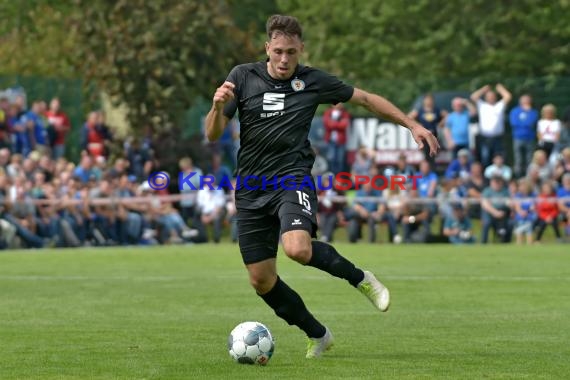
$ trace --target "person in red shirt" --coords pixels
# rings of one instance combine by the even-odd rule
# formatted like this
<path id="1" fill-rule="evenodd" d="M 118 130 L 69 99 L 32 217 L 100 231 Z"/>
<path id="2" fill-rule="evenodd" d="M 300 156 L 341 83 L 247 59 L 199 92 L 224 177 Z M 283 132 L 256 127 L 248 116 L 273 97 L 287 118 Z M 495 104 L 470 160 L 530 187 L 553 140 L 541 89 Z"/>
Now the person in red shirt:
<path id="1" fill-rule="evenodd" d="M 52 155 L 54 160 L 64 156 L 65 152 L 65 141 L 66 135 L 71 128 L 69 117 L 60 108 L 60 99 L 56 97 L 51 100 L 49 109 L 45 115 L 48 121 L 49 128 L 50 144 L 52 148 Z"/>
<path id="2" fill-rule="evenodd" d="M 552 200 L 547 199 L 556 197 L 553 186 L 548 182 L 544 182 L 541 187 L 541 192 L 538 197 L 536 205 L 537 217 L 538 215 L 537 224 L 538 228 L 536 241 L 539 243 L 547 225 L 551 225 L 553 228 L 556 235 L 557 239 L 561 238 L 560 232 L 558 226 L 558 220 L 559 208 L 556 199 Z"/>
<path id="3" fill-rule="evenodd" d="M 341 102 L 326 110 L 323 115 L 323 123 L 325 130 L 325 134 L 324 139 L 328 146 L 327 158 L 331 171 L 336 174 L 344 170 L 346 151 L 347 134 L 350 123 L 351 115 L 344 108 Z"/>

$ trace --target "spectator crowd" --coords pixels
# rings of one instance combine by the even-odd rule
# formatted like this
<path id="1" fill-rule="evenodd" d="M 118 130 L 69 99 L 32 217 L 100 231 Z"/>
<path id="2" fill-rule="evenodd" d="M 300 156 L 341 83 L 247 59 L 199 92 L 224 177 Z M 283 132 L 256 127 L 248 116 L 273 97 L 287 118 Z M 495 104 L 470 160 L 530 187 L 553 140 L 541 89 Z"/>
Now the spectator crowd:
<path id="1" fill-rule="evenodd" d="M 517 106 L 506 112 L 512 95 L 504 86 L 498 85 L 495 92 L 489 85 L 476 90 L 469 99 L 454 98 L 449 112 L 438 108 L 432 95 L 424 96 L 422 105 L 408 114 L 437 135 L 453 157 L 445 171 L 439 171 L 429 155 L 417 165 L 409 163 L 404 153 L 394 165 L 380 165 L 373 150 L 363 147 L 358 150 L 349 170 L 352 175 L 421 176 L 415 183 L 407 182 L 404 189 L 393 187 L 379 190 L 382 186 L 369 183 L 355 191 L 319 190 L 318 222 L 322 241 L 333 241 L 338 228 L 345 228 L 349 242 L 381 240 L 394 243 L 445 242 L 460 244 L 492 241 L 526 243 L 540 242 L 549 227 L 560 242 L 570 236 L 570 114 L 559 118 L 557 108 L 549 103 L 536 110 L 530 95 L 522 95 Z M 72 126 L 58 98 L 34 101 L 28 107 L 24 96 L 0 97 L 0 248 L 23 248 L 143 245 L 219 242 L 227 230 L 233 243 L 237 241 L 236 212 L 231 188 L 198 191 L 185 184 L 177 198 L 167 190 L 155 190 L 148 183 L 149 175 L 160 170 L 151 131 L 125 142 L 120 156 L 110 159 L 109 146 L 115 139 L 102 111 L 90 112 L 82 126 Z M 329 108 L 323 115 L 327 151 L 317 152 L 312 174 L 332 178 L 347 167 L 346 146 L 351 114 L 340 104 Z M 235 167 L 239 127 L 234 120 L 207 167 L 197 167 L 189 155 L 178 160 L 178 169 L 182 174 L 197 173 L 190 181 L 199 188 L 198 177 L 209 173 L 219 184 L 222 178 L 232 176 Z M 65 146 L 71 128 L 80 128 L 81 157 L 77 163 L 67 160 Z M 507 122 L 511 129 L 513 152 L 512 166 L 503 146 Z M 476 150 L 468 127 L 472 119 L 478 119 L 479 132 Z M 480 227 L 480 234 L 474 229 L 475 221 Z M 387 230 L 387 238 L 378 233 Z"/>

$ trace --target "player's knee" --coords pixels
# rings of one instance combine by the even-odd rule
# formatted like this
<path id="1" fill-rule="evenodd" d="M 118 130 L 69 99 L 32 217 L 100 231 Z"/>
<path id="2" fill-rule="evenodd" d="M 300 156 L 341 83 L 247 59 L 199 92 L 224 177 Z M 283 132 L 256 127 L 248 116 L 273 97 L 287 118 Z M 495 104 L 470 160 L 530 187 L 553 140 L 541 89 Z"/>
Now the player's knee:
<path id="1" fill-rule="evenodd" d="M 255 289 L 258 294 L 264 294 L 270 291 L 275 283 L 276 279 L 276 275 L 269 273 L 250 273 L 249 277 L 251 286 Z"/>
<path id="2" fill-rule="evenodd" d="M 288 257 L 300 263 L 305 264 L 310 260 L 311 256 L 311 245 L 299 243 L 293 243 L 283 247 L 285 252 Z"/>

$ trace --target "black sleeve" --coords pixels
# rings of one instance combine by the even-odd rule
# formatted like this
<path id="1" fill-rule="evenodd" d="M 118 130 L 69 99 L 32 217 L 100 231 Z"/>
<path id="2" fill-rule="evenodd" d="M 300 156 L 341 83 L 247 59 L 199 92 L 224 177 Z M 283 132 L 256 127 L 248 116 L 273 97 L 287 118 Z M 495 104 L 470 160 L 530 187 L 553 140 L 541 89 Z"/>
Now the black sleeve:
<path id="1" fill-rule="evenodd" d="M 238 65 L 231 70 L 227 77 L 226 81 L 233 83 L 235 86 L 234 92 L 235 94 L 235 98 L 227 103 L 224 108 L 224 116 L 228 117 L 229 119 L 233 118 L 237 109 L 237 101 L 241 79 L 242 75 L 243 75 Z"/>
<path id="2" fill-rule="evenodd" d="M 317 70 L 317 80 L 319 84 L 319 104 L 334 104 L 346 102 L 352 98 L 354 91 L 353 87 L 344 83 L 335 76 L 319 70 Z"/>

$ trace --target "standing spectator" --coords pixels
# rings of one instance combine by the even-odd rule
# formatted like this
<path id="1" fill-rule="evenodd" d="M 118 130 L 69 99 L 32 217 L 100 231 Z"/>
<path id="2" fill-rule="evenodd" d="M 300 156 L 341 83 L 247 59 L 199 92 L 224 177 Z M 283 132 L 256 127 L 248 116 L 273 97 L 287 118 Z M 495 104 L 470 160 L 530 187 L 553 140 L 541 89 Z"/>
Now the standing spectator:
<path id="1" fill-rule="evenodd" d="M 367 175 L 369 172 L 373 164 L 372 159 L 372 154 L 368 152 L 368 149 L 362 145 L 358 151 L 355 156 L 355 160 L 352 164 L 351 171 L 352 176 L 363 175 Z"/>
<path id="2" fill-rule="evenodd" d="M 524 176 L 526 169 L 530 163 L 532 158 L 532 154 L 535 148 L 535 130 L 539 115 L 537 110 L 532 107 L 532 99 L 530 95 L 524 94 L 519 99 L 519 105 L 511 110 L 509 115 L 509 119 L 512 131 L 514 158 L 514 170 L 517 178 Z"/>
<path id="3" fill-rule="evenodd" d="M 561 237 L 558 225 L 558 216 L 559 210 L 557 201 L 548 199 L 556 196 L 554 189 L 550 182 L 544 182 L 541 187 L 541 192 L 538 197 L 536 207 L 538 217 L 537 224 L 538 229 L 536 238 L 536 242 L 540 242 L 545 229 L 547 225 L 551 225 L 558 239 L 562 238 Z"/>
<path id="4" fill-rule="evenodd" d="M 523 235 L 525 235 L 527 244 L 533 244 L 533 231 L 536 220 L 536 215 L 534 201 L 532 200 L 535 196 L 533 189 L 529 181 L 523 178 L 518 181 L 518 191 L 514 198 L 513 206 L 515 215 L 514 216 L 514 232 L 517 244 L 522 244 L 523 240 Z"/>
<path id="5" fill-rule="evenodd" d="M 412 110 L 408 115 L 411 118 L 418 121 L 423 127 L 431 131 L 436 138 L 438 135 L 438 129 L 443 123 L 446 113 L 445 111 L 439 109 L 435 104 L 435 100 L 432 94 L 428 93 L 424 97 L 422 101 L 422 105 L 417 109 Z M 423 151 L 425 159 L 429 162 L 430 166 L 433 167 L 436 158 L 429 155 L 429 146 L 424 145 Z"/>
<path id="6" fill-rule="evenodd" d="M 507 106 L 511 99 L 511 94 L 502 84 L 498 84 L 495 89 L 501 94 L 501 100 L 499 101 L 496 93 L 487 85 L 477 90 L 471 94 L 472 101 L 477 104 L 479 119 L 480 142 L 481 148 L 480 153 L 482 165 L 485 167 L 489 165 L 494 154 L 504 151 L 502 141 L 504 133 L 504 114 Z M 485 100 L 480 100 L 483 95 Z"/>
<path id="7" fill-rule="evenodd" d="M 559 197 L 559 208 L 562 215 L 562 219 L 565 224 L 565 234 L 568 238 L 570 235 L 570 173 L 566 173 L 562 178 L 562 186 L 558 189 L 557 194 L 558 199 Z"/>
<path id="8" fill-rule="evenodd" d="M 483 198 L 481 203 L 482 211 L 482 236 L 481 240 L 483 244 L 487 244 L 489 231 L 491 227 L 500 238 L 502 243 L 510 242 L 510 227 L 509 223 L 510 209 L 508 205 L 508 200 L 510 196 L 503 177 L 499 175 L 495 175 L 491 179 L 489 187 L 485 188 L 482 195 Z"/>
<path id="9" fill-rule="evenodd" d="M 87 120 L 82 129 L 81 136 L 81 149 L 86 151 L 91 155 L 95 157 L 102 156 L 107 156 L 106 145 L 112 139 L 111 134 L 108 128 L 104 123 L 103 115 L 102 113 L 93 111 L 89 113 Z"/>
<path id="10" fill-rule="evenodd" d="M 414 175 L 415 171 L 414 167 L 413 166 L 408 164 L 407 161 L 407 156 L 405 153 L 401 153 L 399 156 L 398 160 L 394 169 L 394 174 L 396 175 L 400 175 L 406 177 L 406 181 L 410 180 L 410 176 Z"/>
<path id="11" fill-rule="evenodd" d="M 450 243 L 455 244 L 471 244 L 475 242 L 472 229 L 472 224 L 463 207 L 461 204 L 457 203 L 452 206 L 452 213 L 445 218 L 443 233 L 444 236 L 448 237 Z"/>
<path id="12" fill-rule="evenodd" d="M 445 120 L 445 129 L 444 131 L 447 143 L 447 148 L 453 151 L 453 159 L 457 158 L 458 152 L 464 149 L 469 149 L 470 144 L 469 135 L 470 118 L 476 115 L 477 111 L 471 102 L 467 99 L 457 97 L 452 100 L 452 112 L 448 114 Z"/>
<path id="13" fill-rule="evenodd" d="M 55 97 L 50 102 L 49 110 L 45 113 L 49 124 L 48 127 L 48 131 L 49 141 L 53 151 L 52 150 L 54 161 L 65 155 L 65 146 L 66 134 L 70 131 L 71 127 L 70 121 L 66 113 L 61 110 L 61 106 L 59 98 Z"/>
<path id="14" fill-rule="evenodd" d="M 546 152 L 547 161 L 551 161 L 552 154 L 557 152 L 559 148 L 558 144 L 560 139 L 562 128 L 561 122 L 556 117 L 556 107 L 551 104 L 546 104 L 541 111 L 541 118 L 538 122 L 537 134 L 538 136 L 538 148 Z"/>
<path id="15" fill-rule="evenodd" d="M 510 181 L 512 177 L 512 172 L 511 168 L 504 164 L 504 158 L 502 153 L 498 153 L 494 155 L 492 164 L 486 168 L 484 174 L 487 179 L 490 179 L 493 175 L 497 174 L 503 177 L 506 182 Z"/>
<path id="16" fill-rule="evenodd" d="M 327 158 L 331 171 L 336 174 L 344 170 L 346 153 L 347 134 L 350 123 L 351 115 L 344 108 L 343 103 L 338 103 L 325 111 L 323 115 L 323 123 L 325 131 L 324 139 L 328 146 Z"/>
<path id="17" fill-rule="evenodd" d="M 129 163 L 128 167 L 128 171 L 129 175 L 134 175 L 137 179 L 137 181 L 143 181 L 144 163 L 150 159 L 148 150 L 143 147 L 139 138 L 135 137 L 126 149 L 126 156 Z"/>

